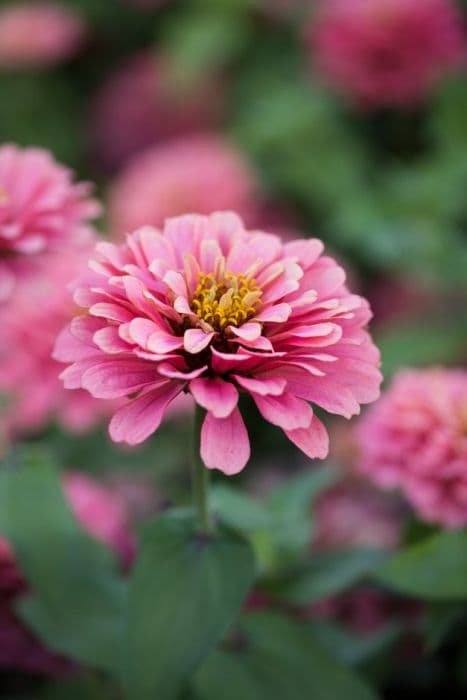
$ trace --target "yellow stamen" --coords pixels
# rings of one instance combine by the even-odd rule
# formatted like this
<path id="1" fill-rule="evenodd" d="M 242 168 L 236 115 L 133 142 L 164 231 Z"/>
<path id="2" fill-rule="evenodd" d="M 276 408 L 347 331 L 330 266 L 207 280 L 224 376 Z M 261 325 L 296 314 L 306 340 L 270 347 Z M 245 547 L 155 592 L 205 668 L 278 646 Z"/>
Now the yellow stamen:
<path id="1" fill-rule="evenodd" d="M 212 273 L 206 274 L 201 272 L 199 280 L 191 301 L 191 308 L 203 322 L 208 323 L 214 330 L 223 331 L 229 324 L 237 327 L 254 316 L 258 311 L 260 303 L 261 292 L 255 280 L 244 274 L 225 273 L 221 279 Z"/>

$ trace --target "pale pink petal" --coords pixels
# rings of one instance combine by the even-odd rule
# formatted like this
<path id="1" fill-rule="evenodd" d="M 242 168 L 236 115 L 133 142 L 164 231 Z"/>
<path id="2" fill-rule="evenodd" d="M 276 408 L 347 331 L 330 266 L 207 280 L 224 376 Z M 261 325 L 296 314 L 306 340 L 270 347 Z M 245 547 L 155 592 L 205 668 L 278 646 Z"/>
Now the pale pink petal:
<path id="1" fill-rule="evenodd" d="M 130 357 L 119 359 L 105 359 L 84 372 L 81 385 L 97 398 L 115 398 L 128 395 L 162 381 L 155 367 L 147 362 Z"/>
<path id="2" fill-rule="evenodd" d="M 290 305 L 286 303 L 281 303 L 264 309 L 258 314 L 254 318 L 255 321 L 264 322 L 270 322 L 279 323 L 287 321 L 292 312 L 292 309 Z"/>
<path id="3" fill-rule="evenodd" d="M 311 423 L 313 416 L 313 411 L 306 401 L 297 398 L 289 393 L 285 393 L 280 396 L 261 396 L 254 394 L 251 394 L 261 414 L 267 421 L 285 430 L 293 430 L 299 428 L 307 428 Z"/>
<path id="4" fill-rule="evenodd" d="M 238 402 L 238 392 L 234 385 L 219 378 L 197 378 L 190 382 L 190 390 L 196 402 L 201 406 L 211 413 L 217 418 L 225 418 L 230 415 L 235 408 Z"/>
<path id="5" fill-rule="evenodd" d="M 192 354 L 196 354 L 200 352 L 208 346 L 215 334 L 214 332 L 206 333 L 200 329 L 190 329 L 185 332 L 183 339 L 183 345 L 186 351 Z"/>
<path id="6" fill-rule="evenodd" d="M 233 326 L 228 327 L 229 332 L 242 339 L 248 341 L 255 341 L 260 337 L 262 329 L 260 323 L 247 322 L 239 327 Z"/>
<path id="7" fill-rule="evenodd" d="M 206 413 L 201 432 L 201 457 L 206 467 L 210 469 L 218 469 L 227 475 L 233 475 L 239 473 L 246 465 L 250 456 L 250 446 L 247 431 L 238 408 L 234 410 L 227 418 L 216 418 L 211 413 Z"/>
<path id="8" fill-rule="evenodd" d="M 255 377 L 248 377 L 236 374 L 231 375 L 240 386 L 248 392 L 254 393 L 263 396 L 271 395 L 272 396 L 278 396 L 283 394 L 287 385 L 287 380 L 279 376 L 272 377 L 265 375 L 255 375 Z"/>
<path id="9" fill-rule="evenodd" d="M 140 444 L 156 431 L 162 420 L 168 405 L 180 392 L 183 385 L 169 381 L 153 391 L 150 391 L 135 399 L 119 410 L 113 417 L 109 426 L 109 432 L 111 439 L 115 442 L 125 442 L 130 445 Z"/>
<path id="10" fill-rule="evenodd" d="M 329 437 L 325 427 L 317 417 L 314 415 L 310 426 L 306 428 L 300 428 L 293 430 L 288 430 L 284 431 L 287 437 L 301 450 L 311 459 L 319 458 L 324 459 L 327 457 L 329 449 Z"/>

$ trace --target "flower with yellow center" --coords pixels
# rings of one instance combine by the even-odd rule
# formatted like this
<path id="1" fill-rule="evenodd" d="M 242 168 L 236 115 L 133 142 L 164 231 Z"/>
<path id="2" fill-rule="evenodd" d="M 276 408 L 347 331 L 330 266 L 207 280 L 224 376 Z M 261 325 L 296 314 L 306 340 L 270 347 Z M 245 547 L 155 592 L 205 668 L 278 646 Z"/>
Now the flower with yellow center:
<path id="1" fill-rule="evenodd" d="M 199 280 L 191 301 L 191 308 L 201 320 L 205 322 L 213 330 L 221 332 L 229 325 L 238 327 L 257 314 L 260 303 L 260 298 L 262 293 L 256 283 L 255 279 L 243 274 L 226 273 L 224 277 L 218 281 L 212 273 L 206 274 L 201 272 Z"/>

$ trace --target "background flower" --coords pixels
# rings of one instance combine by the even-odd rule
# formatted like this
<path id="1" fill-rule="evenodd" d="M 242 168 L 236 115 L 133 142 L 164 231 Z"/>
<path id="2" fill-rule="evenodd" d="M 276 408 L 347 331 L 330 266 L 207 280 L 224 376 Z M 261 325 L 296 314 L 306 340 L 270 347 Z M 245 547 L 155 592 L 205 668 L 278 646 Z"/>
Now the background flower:
<path id="1" fill-rule="evenodd" d="M 85 32 L 84 24 L 77 13 L 63 2 L 12 2 L 0 9 L 0 66 L 4 68 L 30 68 L 45 67 L 65 60 L 74 55 L 83 43 Z"/>
<path id="2" fill-rule="evenodd" d="M 321 0 L 321 17 L 309 26 L 308 39 L 313 45 L 318 69 L 328 81 L 346 94 L 368 106 L 408 105 L 421 100 L 446 71 L 459 66 L 465 55 L 465 44 L 461 18 L 454 3 L 449 0 Z"/>
<path id="3" fill-rule="evenodd" d="M 458 527 L 467 524 L 467 436 L 466 431 L 467 411 L 467 373 L 462 370 L 434 369 L 401 371 L 395 378 L 391 386 L 379 401 L 362 420 L 357 432 L 361 453 L 360 469 L 383 488 L 400 488 L 417 513 L 422 519 L 449 527 Z"/>
<path id="4" fill-rule="evenodd" d="M 232 210 L 239 213 L 248 220 L 258 208 L 257 195 L 257 185 L 254 174 L 242 154 L 226 141 L 215 135 L 198 135 L 192 137 L 169 142 L 144 152 L 134 158 L 115 180 L 110 189 L 108 205 L 110 228 L 112 232 L 118 235 L 129 233 L 144 225 L 161 227 L 167 218 L 189 213 L 208 214 L 217 210 Z"/>
<path id="5" fill-rule="evenodd" d="M 100 211 L 98 203 L 90 197 L 90 186 L 86 183 L 73 183 L 71 171 L 55 161 L 49 152 L 36 148 L 22 149 L 14 145 L 2 145 L 0 149 L 0 302 L 11 294 L 16 277 L 30 273 L 37 261 L 39 255 L 66 246 L 68 250 L 85 245 L 92 237 L 91 219 L 96 217 Z"/>

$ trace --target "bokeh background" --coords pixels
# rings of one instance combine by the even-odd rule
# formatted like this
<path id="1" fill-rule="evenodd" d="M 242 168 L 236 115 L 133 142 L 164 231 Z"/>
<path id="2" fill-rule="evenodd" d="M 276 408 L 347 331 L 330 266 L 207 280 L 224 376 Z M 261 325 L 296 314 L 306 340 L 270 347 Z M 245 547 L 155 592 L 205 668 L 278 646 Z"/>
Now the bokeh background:
<path id="1" fill-rule="evenodd" d="M 123 234 L 145 223 L 159 225 L 168 216 L 233 208 L 251 226 L 288 236 L 318 236 L 346 269 L 353 290 L 369 298 L 374 314 L 372 332 L 381 352 L 386 386 L 401 367 L 460 366 L 466 361 L 467 319 L 467 99 L 465 65 L 465 1 L 427 0 L 348 1 L 353 20 L 339 18 L 338 3 L 304 0 L 70 0 L 54 3 L 0 2 L 0 142 L 44 147 L 76 173 L 79 179 L 93 182 L 104 207 L 97 226 L 103 236 L 121 240 Z M 31 335 L 20 350 L 28 356 L 17 369 L 26 397 L 3 392 L 0 423 L 3 453 L 14 453 L 26 446 L 49 452 L 63 468 L 79 470 L 82 476 L 70 489 L 102 488 L 126 508 L 133 530 L 158 510 L 186 498 L 191 421 L 190 406 L 181 404 L 151 442 L 136 450 L 123 450 L 109 444 L 103 413 L 76 406 L 69 413 L 54 399 L 44 410 L 17 412 L 40 388 L 46 361 L 33 353 L 49 352 L 47 343 Z M 303 613 L 319 621 L 317 634 L 335 657 L 362 670 L 388 698 L 434 698 L 447 689 L 453 699 L 467 693 L 467 672 L 448 644 L 427 648 L 422 641 L 419 602 L 389 596 L 377 588 L 359 586 L 334 598 L 317 594 Z M 334 481 L 325 488 L 314 511 L 315 528 L 309 532 L 310 545 L 320 552 L 359 546 L 396 549 L 411 513 L 400 496 L 383 494 L 354 473 L 358 458 L 352 422 L 328 418 Z M 247 405 L 253 453 L 248 469 L 236 480 L 261 499 L 283 480 L 305 468 L 305 461 L 277 430 L 261 422 Z M 63 671 L 18 640 L 16 657 L 3 651 L 12 641 L 9 595 L 0 588 L 0 697 L 11 698 L 45 687 L 50 676 Z M 44 290 L 29 288 L 25 295 L 50 309 L 65 292 L 65 279 Z M 97 495 L 88 521 L 106 512 Z M 120 554 L 131 559 L 132 542 L 119 539 Z M 381 6 L 368 18 L 368 5 Z"/>

